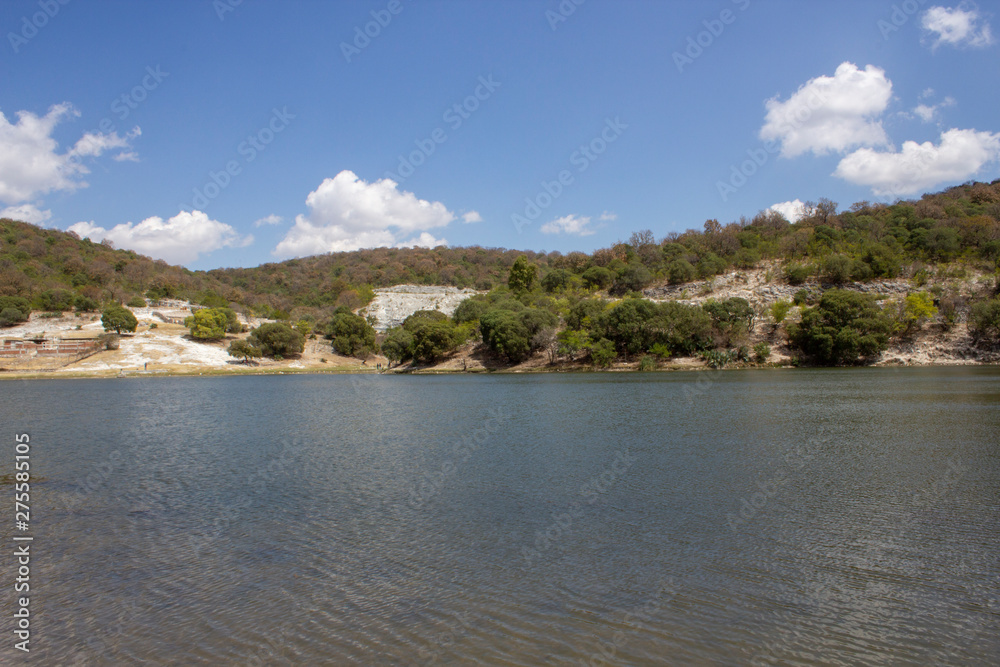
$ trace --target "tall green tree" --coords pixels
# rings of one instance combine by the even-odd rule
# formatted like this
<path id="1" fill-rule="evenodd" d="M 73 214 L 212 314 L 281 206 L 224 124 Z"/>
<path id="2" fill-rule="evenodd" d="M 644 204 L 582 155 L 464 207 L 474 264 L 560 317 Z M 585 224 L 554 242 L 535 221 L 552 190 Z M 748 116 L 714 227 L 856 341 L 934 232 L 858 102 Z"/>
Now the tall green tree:
<path id="1" fill-rule="evenodd" d="M 516 293 L 523 293 L 531 291 L 534 286 L 537 276 L 537 268 L 534 264 L 530 263 L 523 254 L 516 259 L 509 272 L 508 279 L 508 285 L 510 289 Z"/>

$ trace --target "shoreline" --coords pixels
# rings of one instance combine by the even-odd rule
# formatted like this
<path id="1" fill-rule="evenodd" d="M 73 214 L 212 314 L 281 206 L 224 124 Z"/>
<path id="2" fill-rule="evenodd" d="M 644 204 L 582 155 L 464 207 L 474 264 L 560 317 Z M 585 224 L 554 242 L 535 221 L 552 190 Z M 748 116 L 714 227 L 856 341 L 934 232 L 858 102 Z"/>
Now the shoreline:
<path id="1" fill-rule="evenodd" d="M 641 371 L 636 367 L 624 366 L 616 368 L 598 369 L 591 366 L 574 365 L 538 366 L 527 368 L 478 368 L 464 369 L 427 367 L 385 370 L 365 369 L 354 367 L 310 368 L 224 369 L 213 367 L 194 368 L 189 371 L 173 369 L 127 370 L 95 372 L 19 371 L 0 371 L 0 381 L 36 380 L 139 379 L 148 378 L 264 376 L 308 375 L 507 375 L 592 373 L 599 374 L 662 373 L 721 371 L 775 370 L 940 368 L 961 367 L 1000 367 L 1000 362 L 963 360 L 962 362 L 938 362 L 914 364 L 880 363 L 857 366 L 798 366 L 788 363 L 736 364 L 720 368 L 713 368 L 704 363 L 694 364 L 677 364 Z"/>

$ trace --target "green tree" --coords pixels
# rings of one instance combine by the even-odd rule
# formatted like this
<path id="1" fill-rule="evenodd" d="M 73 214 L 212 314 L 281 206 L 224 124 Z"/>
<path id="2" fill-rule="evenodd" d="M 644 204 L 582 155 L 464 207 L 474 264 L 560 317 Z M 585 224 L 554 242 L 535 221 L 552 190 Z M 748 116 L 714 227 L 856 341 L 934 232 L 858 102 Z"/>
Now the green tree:
<path id="1" fill-rule="evenodd" d="M 584 271 L 581 277 L 587 287 L 591 289 L 604 289 L 610 286 L 613 282 L 615 277 L 613 273 L 605 267 L 597 266 L 593 266 Z"/>
<path id="2" fill-rule="evenodd" d="M 399 363 L 413 357 L 414 339 L 413 334 L 402 327 L 394 327 L 387 331 L 386 336 L 381 345 L 382 353 L 392 362 Z"/>
<path id="3" fill-rule="evenodd" d="M 239 339 L 232 342 L 227 349 L 228 355 L 241 359 L 243 363 L 249 364 L 254 359 L 260 358 L 263 354 L 261 349 L 248 340 L 243 339 Z"/>
<path id="4" fill-rule="evenodd" d="M 196 339 L 207 340 L 217 340 L 225 337 L 227 324 L 227 319 L 225 314 L 214 308 L 204 308 L 196 311 L 184 320 L 184 325 L 190 329 L 190 335 Z"/>
<path id="5" fill-rule="evenodd" d="M 484 343 L 495 353 L 515 363 L 524 360 L 531 352 L 531 334 L 516 312 L 495 308 L 482 315 L 480 325 Z"/>
<path id="6" fill-rule="evenodd" d="M 326 328 L 326 337 L 331 340 L 331 346 L 339 354 L 364 359 L 373 353 L 376 349 L 376 333 L 374 329 L 362 316 L 354 314 L 345 306 L 340 306 L 336 310 Z"/>
<path id="7" fill-rule="evenodd" d="M 516 293 L 522 293 L 531 291 L 537 278 L 537 267 L 529 262 L 525 256 L 521 255 L 516 259 L 509 272 L 508 279 L 508 285 L 510 289 Z"/>
<path id="8" fill-rule="evenodd" d="M 927 292 L 920 292 L 907 295 L 904 300 L 902 318 L 905 329 L 907 331 L 917 328 L 925 321 L 937 315 L 937 309 L 934 304 L 933 296 Z"/>
<path id="9" fill-rule="evenodd" d="M 616 279 L 611 289 L 611 293 L 619 295 L 640 291 L 651 283 L 653 279 L 652 275 L 646 267 L 641 264 L 629 264 Z"/>
<path id="10" fill-rule="evenodd" d="M 723 344 L 728 346 L 733 339 L 742 337 L 752 330 L 755 312 L 747 300 L 739 297 L 734 297 L 722 301 L 710 300 L 703 304 L 703 308 L 710 316 L 716 329 L 722 337 Z"/>
<path id="11" fill-rule="evenodd" d="M 285 323 L 281 322 L 264 323 L 251 332 L 248 340 L 254 345 L 259 348 L 264 356 L 274 357 L 278 356 L 285 357 L 299 354 L 303 351 L 305 340 L 301 333 L 293 329 Z"/>
<path id="12" fill-rule="evenodd" d="M 681 284 L 693 281 L 697 276 L 697 271 L 693 265 L 684 258 L 674 260 L 667 266 L 668 279 L 671 284 Z"/>
<path id="13" fill-rule="evenodd" d="M 134 332 L 138 325 L 138 321 L 130 310 L 118 304 L 111 304 L 103 311 L 101 323 L 105 331 L 114 331 L 119 335 L 123 332 Z"/>
<path id="14" fill-rule="evenodd" d="M 457 346 L 458 337 L 455 326 L 450 320 L 446 319 L 441 321 L 428 322 L 416 328 L 413 334 L 413 355 L 415 359 L 428 363 L 436 362 L 454 350 Z"/>
<path id="15" fill-rule="evenodd" d="M 7 327 L 28 320 L 30 315 L 31 309 L 30 304 L 26 298 L 15 296 L 0 296 L 0 327 Z"/>
<path id="16" fill-rule="evenodd" d="M 969 329 L 973 339 L 979 342 L 989 341 L 994 342 L 1000 341 L 1000 296 L 977 302 L 971 306 L 969 318 Z"/>
<path id="17" fill-rule="evenodd" d="M 552 271 L 545 275 L 541 282 L 541 286 L 547 292 L 551 293 L 560 291 L 570 286 L 574 275 L 568 270 L 559 268 Z"/>
<path id="18" fill-rule="evenodd" d="M 833 289 L 824 293 L 817 305 L 804 311 L 800 322 L 789 327 L 790 340 L 809 360 L 822 365 L 849 365 L 863 363 L 872 359 L 887 348 L 890 335 L 894 328 L 891 318 L 879 308 L 873 296 L 847 290 Z"/>
<path id="19" fill-rule="evenodd" d="M 602 338 L 591 346 L 591 358 L 595 366 L 602 368 L 606 368 L 610 366 L 616 357 L 615 345 L 612 341 Z"/>

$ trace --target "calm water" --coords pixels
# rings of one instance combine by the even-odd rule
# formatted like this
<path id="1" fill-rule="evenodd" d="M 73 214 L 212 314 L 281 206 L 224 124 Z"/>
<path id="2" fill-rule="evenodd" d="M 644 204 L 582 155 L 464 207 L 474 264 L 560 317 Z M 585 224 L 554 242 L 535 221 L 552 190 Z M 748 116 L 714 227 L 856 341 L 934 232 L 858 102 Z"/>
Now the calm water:
<path id="1" fill-rule="evenodd" d="M 32 663 L 48 665 L 195 664 L 373 664 L 982 665 L 1000 662 L 1000 370 L 956 368 L 460 377 L 308 376 L 0 382 L 1 472 L 13 471 L 13 435 L 26 430 L 32 437 L 32 488 Z M 15 660 L 10 612 L 0 619 L 0 663 Z M 2 522 L 3 552 L 12 552 L 13 488 L 2 486 L 10 516 Z M 13 558 L 3 557 L 3 580 L 13 580 Z M 4 584 L 3 609 L 12 610 L 14 593 Z"/>

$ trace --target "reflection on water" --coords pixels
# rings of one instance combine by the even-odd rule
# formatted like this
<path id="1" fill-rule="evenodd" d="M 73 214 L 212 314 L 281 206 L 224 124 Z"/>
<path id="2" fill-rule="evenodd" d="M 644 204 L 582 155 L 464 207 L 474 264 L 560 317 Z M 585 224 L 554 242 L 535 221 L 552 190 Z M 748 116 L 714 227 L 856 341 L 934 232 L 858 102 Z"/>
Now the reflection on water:
<path id="1" fill-rule="evenodd" d="M 32 657 L 40 664 L 915 664 L 996 664 L 1000 655 L 1000 371 L 957 368 L 457 377 L 329 376 L 141 379 L 0 383 L 3 439 L 25 430 L 32 435 L 33 494 Z M 0 661 L 17 658 L 8 639 L 0 649 Z M 0 634 L 10 639 L 13 622 L 4 614 Z"/>

